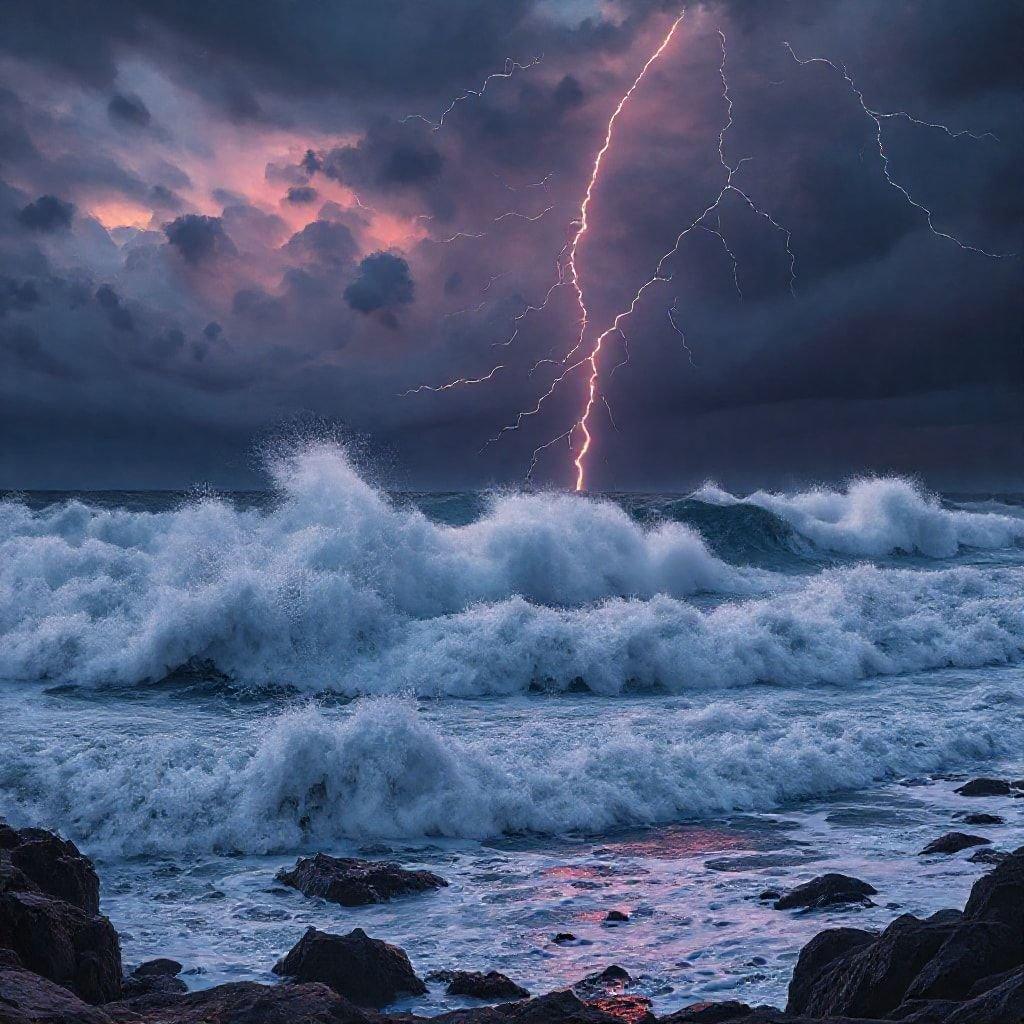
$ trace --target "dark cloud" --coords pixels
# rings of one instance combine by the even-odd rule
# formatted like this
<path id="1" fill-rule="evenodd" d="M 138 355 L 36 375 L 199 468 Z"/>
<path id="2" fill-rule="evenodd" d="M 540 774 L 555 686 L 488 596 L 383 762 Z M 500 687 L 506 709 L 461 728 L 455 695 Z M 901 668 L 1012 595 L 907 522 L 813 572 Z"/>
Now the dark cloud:
<path id="1" fill-rule="evenodd" d="M 138 95 L 115 93 L 110 100 L 107 107 L 107 111 L 110 118 L 114 123 L 134 128 L 145 128 L 151 123 L 151 113 Z"/>
<path id="2" fill-rule="evenodd" d="M 130 332 L 134 330 L 134 321 L 130 311 L 121 304 L 121 299 L 110 285 L 103 284 L 97 289 L 96 300 L 103 309 L 111 325 L 118 330 Z"/>
<path id="3" fill-rule="evenodd" d="M 289 188 L 286 197 L 287 201 L 294 205 L 307 205 L 314 202 L 318 197 L 318 193 L 315 187 L 309 186 L 294 186 Z"/>
<path id="4" fill-rule="evenodd" d="M 407 260 L 386 252 L 378 252 L 365 257 L 360 263 L 357 277 L 345 288 L 344 297 L 349 306 L 364 314 L 383 309 L 393 310 L 396 306 L 411 303 L 414 297 L 414 284 Z"/>
<path id="5" fill-rule="evenodd" d="M 10 278 L 0 277 L 0 317 L 4 316 L 8 311 L 17 311 L 24 312 L 32 309 L 41 302 L 41 296 L 35 283 L 31 281 L 20 281 Z"/>
<path id="6" fill-rule="evenodd" d="M 324 220 L 318 220 L 312 222 L 291 237 L 284 247 L 289 254 L 303 260 L 338 268 L 352 263 L 358 253 L 359 249 L 350 229 L 343 224 Z"/>
<path id="7" fill-rule="evenodd" d="M 43 195 L 20 210 L 17 216 L 19 223 L 30 230 L 46 233 L 56 231 L 70 227 L 75 210 L 74 204 L 60 199 L 52 195 Z"/>
<path id="8" fill-rule="evenodd" d="M 426 184 L 437 178 L 444 164 L 444 156 L 430 141 L 411 138 L 409 130 L 392 122 L 382 121 L 374 125 L 356 145 L 336 148 L 323 155 L 321 171 L 327 176 L 350 186 L 371 188 L 384 191 Z"/>
<path id="9" fill-rule="evenodd" d="M 513 319 L 547 294 L 610 113 L 676 10 L 663 0 L 558 3 L 551 0 L 379 0 L 283 5 L 277 0 L 204 4 L 174 0 L 14 0 L 4 12 L 0 46 L 14 71 L 0 91 L 1 175 L 0 224 L 0 432 L 32 440 L 0 450 L 0 468 L 16 486 L 41 471 L 108 477 L 118 465 L 129 485 L 152 477 L 156 447 L 165 483 L 186 483 L 202 472 L 240 476 L 249 438 L 296 409 L 346 417 L 395 453 L 411 484 L 442 486 L 519 478 L 538 440 L 559 435 L 578 413 L 578 378 L 573 375 L 537 418 L 478 457 L 480 442 L 534 401 L 577 336 L 573 291 L 556 288 L 543 312 Z M 1020 337 L 1024 262 L 988 259 L 929 233 L 925 216 L 884 179 L 871 123 L 840 76 L 823 64 L 796 65 L 780 44 L 848 66 L 872 105 L 999 137 L 974 140 L 892 118 L 885 127 L 891 174 L 934 213 L 935 226 L 995 251 L 1021 251 L 1023 144 L 1020 116 L 1022 14 L 1018 0 L 893 4 L 887 0 L 711 0 L 690 10 L 685 30 L 625 106 L 594 191 L 579 263 L 595 333 L 608 324 L 725 181 L 717 146 L 727 113 L 719 71 L 719 26 L 727 34 L 733 121 L 722 143 L 745 192 L 784 227 L 779 231 L 734 193 L 686 239 L 607 349 L 607 365 L 630 360 L 602 383 L 619 427 L 596 423 L 594 481 L 597 486 L 686 486 L 707 475 L 759 484 L 877 469 L 916 471 L 937 482 L 1018 480 L 1024 408 Z M 27 231 L 21 215 L 43 196 L 76 206 L 64 229 Z M 486 373 L 499 359 L 504 368 L 488 385 L 381 401 L 418 383 Z M 544 61 L 471 95 L 487 74 L 542 53 Z M 547 450 L 538 479 L 565 481 L 565 450 Z M 797 259 L 796 297 L 790 296 L 786 231 Z M 464 94 L 436 133 L 428 122 Z"/>
<path id="10" fill-rule="evenodd" d="M 186 214 L 164 226 L 164 232 L 170 245 L 175 248 L 186 262 L 194 265 L 224 255 L 234 254 L 235 250 L 234 245 L 224 229 L 221 218 L 195 214 Z"/>
<path id="11" fill-rule="evenodd" d="M 150 204 L 157 210 L 173 212 L 181 208 L 182 204 L 181 198 L 169 188 L 159 183 L 151 187 L 147 197 Z"/>

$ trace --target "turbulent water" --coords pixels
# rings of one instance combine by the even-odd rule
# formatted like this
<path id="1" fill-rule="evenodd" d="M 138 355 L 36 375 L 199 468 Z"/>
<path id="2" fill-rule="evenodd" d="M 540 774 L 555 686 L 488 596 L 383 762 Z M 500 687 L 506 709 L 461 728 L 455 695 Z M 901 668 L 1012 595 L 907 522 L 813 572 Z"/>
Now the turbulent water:
<path id="1" fill-rule="evenodd" d="M 342 449 L 324 443 L 273 459 L 268 494 L 9 494 L 0 507 L 0 814 L 61 829 L 100 861 L 106 901 L 130 958 L 172 954 L 192 967 L 192 984 L 263 975 L 309 923 L 344 931 L 356 924 L 406 947 L 418 968 L 497 966 L 542 992 L 616 960 L 645 977 L 640 987 L 664 1007 L 719 993 L 779 1001 L 800 940 L 840 916 L 785 918 L 752 898 L 769 882 L 787 885 L 829 868 L 863 875 L 881 890 L 880 907 L 856 912 L 858 925 L 884 923 L 897 907 L 924 912 L 956 901 L 983 867 L 963 859 L 921 862 L 916 850 L 955 824 L 954 778 L 984 771 L 1024 771 L 1024 500 L 1012 497 L 936 498 L 906 479 L 860 479 L 839 490 L 733 495 L 709 483 L 693 494 L 584 497 L 548 492 L 389 496 L 359 475 Z M 386 850 L 408 863 L 427 864 L 454 881 L 443 893 L 354 912 L 323 906 L 273 884 L 273 871 L 301 851 Z M 1001 847 L 1024 840 L 1019 801 L 1000 802 L 1006 824 L 985 831 Z M 608 908 L 630 910 L 632 922 L 612 929 L 601 921 Z M 411 1006 L 433 1008 L 453 1002 L 437 990 Z M 570 947 L 551 944 L 558 930 L 580 936 Z"/>

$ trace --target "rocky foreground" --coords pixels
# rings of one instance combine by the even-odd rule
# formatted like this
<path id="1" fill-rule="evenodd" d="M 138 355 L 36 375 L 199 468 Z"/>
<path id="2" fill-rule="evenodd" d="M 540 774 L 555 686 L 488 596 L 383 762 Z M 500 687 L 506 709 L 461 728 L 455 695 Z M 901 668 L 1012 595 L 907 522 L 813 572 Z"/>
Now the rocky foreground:
<path id="1" fill-rule="evenodd" d="M 355 929 L 342 936 L 310 929 L 274 968 L 280 984 L 232 983 L 189 994 L 177 976 L 183 966 L 168 958 L 150 961 L 125 974 L 118 937 L 109 920 L 99 913 L 99 880 L 90 861 L 72 844 L 43 829 L 14 829 L 0 822 L 0 1024 L 416 1024 L 425 1018 L 385 1011 L 398 998 L 427 991 L 403 950 Z M 448 993 L 480 999 L 480 1005 L 430 1019 L 445 1024 L 787 1024 L 900 1021 L 910 1024 L 1024 1024 L 1024 848 L 1002 856 L 995 868 L 976 882 L 964 910 L 942 910 L 923 920 L 908 914 L 897 917 L 882 933 L 851 928 L 825 929 L 804 947 L 794 970 L 786 1009 L 732 1002 L 695 1004 L 656 1019 L 648 1000 L 629 993 L 632 978 L 616 964 L 566 990 L 535 997 L 499 972 L 445 971 L 427 979 L 446 982 Z M 288 885 L 347 906 L 429 891 L 447 883 L 428 872 L 408 872 L 397 865 L 317 856 L 278 876 Z M 863 882 L 840 875 L 826 875 L 778 897 L 777 906 L 806 908 L 867 900 L 875 891 Z"/>

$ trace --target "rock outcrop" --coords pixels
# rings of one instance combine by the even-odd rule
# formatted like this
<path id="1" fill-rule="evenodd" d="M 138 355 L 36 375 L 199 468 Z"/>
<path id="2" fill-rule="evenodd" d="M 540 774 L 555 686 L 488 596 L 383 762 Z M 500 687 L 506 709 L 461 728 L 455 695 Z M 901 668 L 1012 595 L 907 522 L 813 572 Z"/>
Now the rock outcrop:
<path id="1" fill-rule="evenodd" d="M 357 1005 L 369 1007 L 382 1007 L 405 995 L 418 995 L 427 992 L 426 985 L 415 973 L 407 956 L 400 948 L 370 937 L 359 927 L 344 935 L 336 935 L 309 928 L 292 950 L 273 967 L 274 973 L 303 982 L 321 982 Z"/>
<path id="2" fill-rule="evenodd" d="M 80 853 L 75 845 L 41 829 L 16 830 L 0 822 L 0 946 L 14 951 L 25 969 L 66 988 L 88 1003 L 99 1004 L 116 998 L 121 994 L 122 974 L 119 939 L 109 920 L 98 914 L 99 883 L 91 862 Z"/>
<path id="3" fill-rule="evenodd" d="M 282 883 L 297 889 L 307 896 L 320 898 L 346 906 L 358 906 L 384 902 L 397 896 L 427 891 L 447 886 L 449 882 L 434 873 L 424 870 L 408 870 L 393 862 L 363 860 L 352 858 L 336 858 L 319 852 L 313 858 L 300 858 L 292 869 L 280 869 L 276 877 Z"/>
<path id="4" fill-rule="evenodd" d="M 836 873 L 829 873 L 797 886 L 789 892 L 780 897 L 774 904 L 774 908 L 780 910 L 796 909 L 811 910 L 843 904 L 852 904 L 864 906 L 873 905 L 868 897 L 877 894 L 877 890 L 869 884 L 857 878 Z"/>

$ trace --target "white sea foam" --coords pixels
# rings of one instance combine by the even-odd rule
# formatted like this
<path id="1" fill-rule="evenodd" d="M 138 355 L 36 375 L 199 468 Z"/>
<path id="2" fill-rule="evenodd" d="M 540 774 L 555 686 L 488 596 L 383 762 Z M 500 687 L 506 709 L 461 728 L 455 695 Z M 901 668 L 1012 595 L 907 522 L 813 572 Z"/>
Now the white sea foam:
<path id="1" fill-rule="evenodd" d="M 901 552 L 939 558 L 953 557 L 961 548 L 998 549 L 1024 542 L 1024 521 L 1009 509 L 1005 512 L 979 512 L 943 508 L 938 499 L 907 479 L 897 478 L 870 478 L 853 480 L 843 492 L 821 488 L 793 494 L 778 494 L 759 490 L 742 498 L 734 495 L 709 482 L 691 496 L 707 503 L 726 505 L 744 503 L 761 507 L 780 517 L 796 531 L 822 549 L 855 556 L 872 557 Z"/>
<path id="2" fill-rule="evenodd" d="M 26 744 L 0 767 L 3 810 L 17 819 L 45 821 L 80 839 L 95 853 L 268 852 L 321 847 L 341 838 L 442 836 L 479 837 L 526 830 L 560 833 L 573 829 L 591 831 L 740 810 L 762 810 L 905 773 L 938 770 L 1013 752 L 1021 731 L 1019 693 L 1008 706 L 980 711 L 975 700 L 951 700 L 940 716 L 908 700 L 880 714 L 862 706 L 795 710 L 782 699 L 753 708 L 714 703 L 695 709 L 658 708 L 612 720 L 576 708 L 572 730 L 562 720 L 533 712 L 503 720 L 501 711 L 488 715 L 489 730 L 464 739 L 437 721 L 429 722 L 413 703 L 396 698 L 365 699 L 348 715 L 305 705 L 213 741 L 197 721 L 187 735 L 140 736 L 110 732 L 102 745 L 82 733 Z"/>
<path id="3" fill-rule="evenodd" d="M 767 682 L 785 684 L 841 683 L 941 666 L 981 666 L 1016 661 L 1024 654 L 1024 569 L 1015 566 L 914 571 L 861 566 L 790 577 L 730 565 L 715 557 L 697 533 L 681 523 L 640 526 L 614 503 L 561 494 L 497 494 L 479 520 L 463 528 L 436 524 L 416 510 L 397 506 L 359 477 L 340 448 L 316 444 L 271 465 L 281 500 L 272 511 L 242 511 L 210 498 L 160 514 L 99 510 L 74 502 L 35 513 L 16 503 L 0 504 L 0 679 L 129 685 L 162 677 L 190 661 L 210 662 L 241 684 L 282 684 L 355 693 L 413 692 L 464 696 L 517 693 L 537 684 L 563 690 L 580 681 L 608 695 L 636 686 L 677 690 Z M 946 512 L 901 481 L 875 481 L 853 485 L 845 495 L 800 495 L 776 501 L 823 543 L 868 549 L 945 551 L 949 544 L 1014 539 L 998 516 Z"/>

